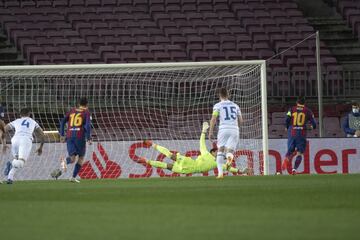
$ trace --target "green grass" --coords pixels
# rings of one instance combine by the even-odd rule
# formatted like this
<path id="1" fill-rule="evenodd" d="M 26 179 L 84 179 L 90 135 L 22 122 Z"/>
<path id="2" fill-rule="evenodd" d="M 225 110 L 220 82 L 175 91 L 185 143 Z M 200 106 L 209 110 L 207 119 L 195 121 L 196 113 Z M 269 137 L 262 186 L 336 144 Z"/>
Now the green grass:
<path id="1" fill-rule="evenodd" d="M 17 182 L 13 185 L 0 185 L 0 239 L 18 240 L 70 239 L 103 240 L 122 239 L 126 240 L 137 239 L 165 239 L 174 240 L 195 239 L 199 240 L 222 239 L 344 239 L 359 239 L 360 215 L 360 175 L 300 175 L 294 176 L 242 177 L 228 177 L 221 181 L 208 177 L 178 178 L 83 181 L 79 184 L 72 184 L 66 181 L 43 181 Z"/>

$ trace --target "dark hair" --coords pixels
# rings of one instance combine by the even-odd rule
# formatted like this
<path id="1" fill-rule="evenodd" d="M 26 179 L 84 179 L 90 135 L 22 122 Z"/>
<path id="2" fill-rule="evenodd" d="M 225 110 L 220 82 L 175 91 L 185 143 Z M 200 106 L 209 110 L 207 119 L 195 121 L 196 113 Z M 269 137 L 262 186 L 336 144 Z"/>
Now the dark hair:
<path id="1" fill-rule="evenodd" d="M 218 148 L 212 148 L 210 151 L 210 153 L 212 153 L 218 150 L 216 149 Z"/>
<path id="2" fill-rule="evenodd" d="M 86 97 L 82 97 L 81 99 L 80 97 L 79 104 L 81 106 L 87 106 L 88 105 L 88 101 Z"/>
<path id="3" fill-rule="evenodd" d="M 30 108 L 22 108 L 20 111 L 20 116 L 24 117 L 25 116 L 30 116 L 31 112 Z"/>
<path id="4" fill-rule="evenodd" d="M 303 96 L 300 96 L 299 98 L 298 96 L 297 103 L 303 105 L 305 104 L 305 98 Z"/>
<path id="5" fill-rule="evenodd" d="M 225 88 L 221 88 L 220 90 L 219 88 L 219 93 L 220 97 L 224 98 L 228 98 L 229 95 L 227 89 Z"/>
<path id="6" fill-rule="evenodd" d="M 352 104 L 352 106 L 360 107 L 360 102 L 353 101 Z"/>

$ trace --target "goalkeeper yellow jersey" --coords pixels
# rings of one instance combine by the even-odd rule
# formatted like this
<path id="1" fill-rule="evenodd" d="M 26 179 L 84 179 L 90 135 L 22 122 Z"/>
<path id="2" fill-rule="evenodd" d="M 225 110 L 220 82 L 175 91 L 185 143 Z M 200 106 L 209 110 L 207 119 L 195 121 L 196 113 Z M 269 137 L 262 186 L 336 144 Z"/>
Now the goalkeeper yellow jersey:
<path id="1" fill-rule="evenodd" d="M 215 158 L 211 153 L 207 152 L 207 153 L 199 155 L 196 160 L 195 160 L 190 157 L 186 157 L 179 154 L 177 155 L 177 159 L 173 166 L 172 171 L 178 173 L 184 174 L 195 173 L 200 173 L 207 172 L 215 168 L 216 168 L 217 164 L 216 163 Z"/>

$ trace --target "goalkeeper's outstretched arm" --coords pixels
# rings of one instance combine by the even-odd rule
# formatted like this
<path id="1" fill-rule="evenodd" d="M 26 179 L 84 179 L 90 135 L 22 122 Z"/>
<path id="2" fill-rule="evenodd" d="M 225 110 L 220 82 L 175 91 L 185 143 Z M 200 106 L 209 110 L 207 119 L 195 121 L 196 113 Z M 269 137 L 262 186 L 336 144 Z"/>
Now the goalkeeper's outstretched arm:
<path id="1" fill-rule="evenodd" d="M 209 124 L 207 122 L 203 122 L 201 135 L 200 138 L 200 151 L 201 155 L 206 154 L 209 152 L 206 146 L 205 135 L 207 131 L 208 127 L 209 129 Z"/>

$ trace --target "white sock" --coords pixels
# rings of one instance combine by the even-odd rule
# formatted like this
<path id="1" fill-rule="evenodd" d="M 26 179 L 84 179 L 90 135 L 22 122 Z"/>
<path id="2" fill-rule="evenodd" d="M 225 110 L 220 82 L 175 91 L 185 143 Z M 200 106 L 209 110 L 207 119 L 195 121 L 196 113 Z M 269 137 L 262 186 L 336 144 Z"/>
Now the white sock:
<path id="1" fill-rule="evenodd" d="M 14 175 L 18 169 L 13 167 L 12 168 L 9 173 L 8 176 L 8 180 L 12 180 L 13 182 L 14 176 Z"/>
<path id="2" fill-rule="evenodd" d="M 225 154 L 222 152 L 217 152 L 217 156 L 216 161 L 217 163 L 218 175 L 223 175 L 223 162 L 225 158 Z"/>
<path id="3" fill-rule="evenodd" d="M 8 175 L 8 179 L 13 181 L 15 173 L 24 166 L 24 162 L 25 161 L 21 160 L 14 159 L 12 162 L 12 167 Z"/>

